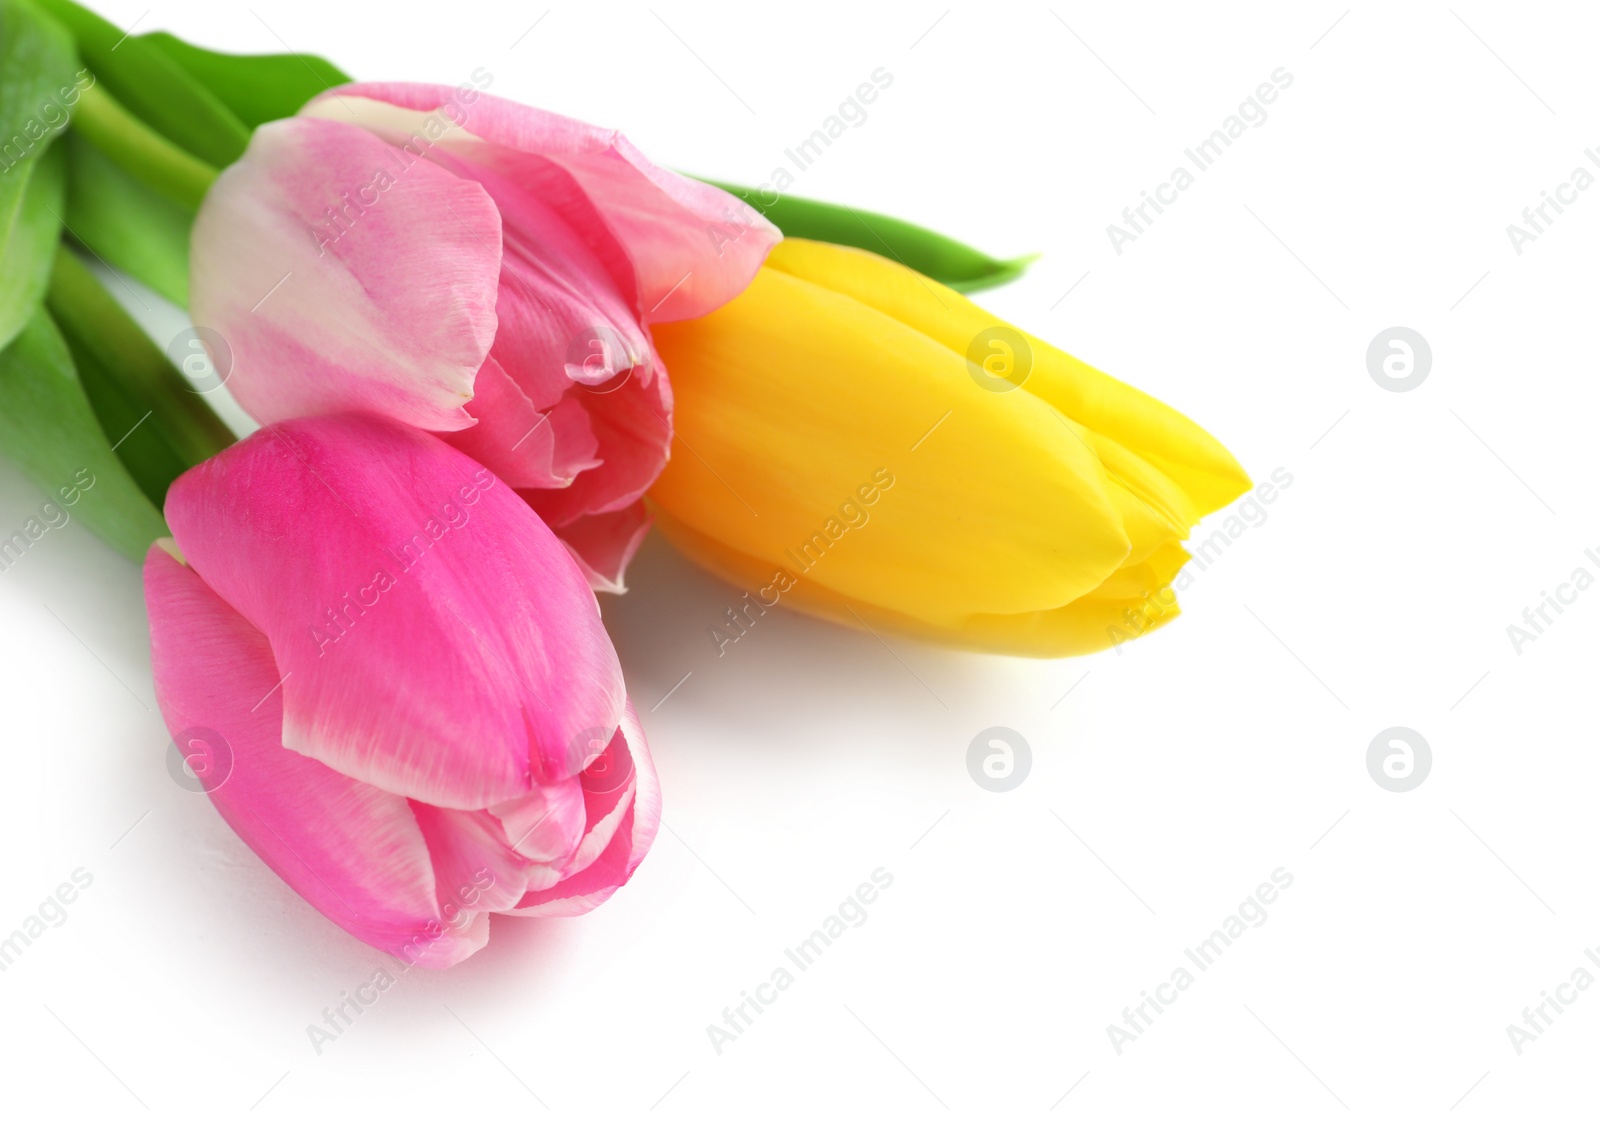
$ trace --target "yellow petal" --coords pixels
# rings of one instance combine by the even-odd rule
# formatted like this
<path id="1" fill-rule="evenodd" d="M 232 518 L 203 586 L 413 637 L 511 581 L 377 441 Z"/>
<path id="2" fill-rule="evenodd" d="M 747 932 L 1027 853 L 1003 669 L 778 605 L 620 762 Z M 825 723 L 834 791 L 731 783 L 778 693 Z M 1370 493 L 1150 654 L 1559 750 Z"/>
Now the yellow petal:
<path id="1" fill-rule="evenodd" d="M 1004 327 L 1024 338 L 1031 351 L 1031 360 L 1018 372 L 1022 387 L 1084 426 L 1111 438 L 1181 485 L 1201 515 L 1220 508 L 1249 489 L 1250 480 L 1233 456 L 1210 434 L 1176 410 L 1048 344 L 1014 328 L 952 290 L 880 256 L 865 251 L 798 239 L 785 239 L 769 255 L 767 266 L 828 286 L 913 327 L 963 357 L 981 333 Z"/>
<path id="2" fill-rule="evenodd" d="M 845 293 L 765 267 L 745 293 L 705 318 L 655 327 L 656 344 L 670 373 L 677 403 L 674 453 L 651 498 L 671 518 L 741 556 L 789 569 L 836 596 L 944 627 L 971 615 L 1036 610 L 1066 603 L 1091 591 L 1121 566 L 1131 549 L 1113 486 L 1088 442 L 1066 437 L 1057 411 L 1032 393 L 990 393 L 971 378 L 963 354 Z"/>
<path id="3" fill-rule="evenodd" d="M 1094 653 L 1140 637 L 1170 622 L 1181 613 L 1170 583 L 1189 556 L 1179 545 L 1167 545 L 1146 561 L 1118 570 L 1090 594 L 1057 608 L 1006 614 L 984 614 L 940 622 L 896 612 L 879 605 L 849 599 L 800 574 L 737 552 L 657 510 L 658 525 L 671 543 L 692 560 L 760 600 L 768 608 L 782 606 L 855 629 L 904 634 L 948 646 L 1020 656 L 1054 658 Z"/>

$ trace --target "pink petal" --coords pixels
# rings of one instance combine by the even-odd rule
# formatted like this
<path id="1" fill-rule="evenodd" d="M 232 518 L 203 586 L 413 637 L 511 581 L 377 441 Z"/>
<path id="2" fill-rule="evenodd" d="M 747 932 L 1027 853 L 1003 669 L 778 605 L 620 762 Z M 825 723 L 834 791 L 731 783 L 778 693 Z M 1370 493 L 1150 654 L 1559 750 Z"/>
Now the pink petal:
<path id="1" fill-rule="evenodd" d="M 586 870 L 608 849 L 633 805 L 638 786 L 638 776 L 624 730 L 619 728 L 608 747 L 581 775 L 581 780 L 586 828 L 578 845 L 564 866 L 565 875 L 570 877 Z"/>
<path id="2" fill-rule="evenodd" d="M 504 243 L 497 307 L 499 326 L 494 345 L 495 356 L 535 403 L 544 408 L 568 390 L 574 381 L 596 386 L 655 357 L 633 306 L 630 277 L 616 278 L 574 228 L 542 200 L 523 192 L 510 192 L 495 200 L 501 209 Z M 469 165 L 460 165 L 464 172 L 475 170 Z"/>
<path id="3" fill-rule="evenodd" d="M 451 161 L 463 174 L 477 175 L 501 206 L 504 244 L 493 357 L 536 409 L 551 410 L 552 419 L 577 418 L 578 436 L 572 437 L 555 423 L 535 437 L 552 440 L 552 456 L 561 463 L 586 464 L 553 485 L 562 489 L 580 481 L 579 496 L 550 506 L 556 522 L 584 513 L 615 509 L 637 500 L 666 463 L 668 439 L 664 422 L 640 428 L 630 420 L 640 400 L 667 416 L 671 394 L 647 334 L 636 318 L 632 271 L 610 272 L 604 248 L 612 243 L 594 215 L 574 226 L 524 174 L 510 184 L 489 170 L 465 161 Z M 504 442 L 522 439 L 530 430 L 524 426 L 518 433 L 475 438 L 484 462 L 492 466 L 510 457 Z M 512 483 L 523 488 L 546 487 L 519 473 Z M 589 206 L 580 190 L 569 188 L 578 205 Z M 501 451 L 483 447 L 498 438 Z M 519 159 L 541 165 L 547 162 L 530 156 Z"/>
<path id="4" fill-rule="evenodd" d="M 445 441 L 477 460 L 514 488 L 566 488 L 581 471 L 600 465 L 595 455 L 598 445 L 587 413 L 576 399 L 563 398 L 543 411 L 535 406 L 492 356 L 484 364 L 476 378 L 476 396 L 466 409 L 478 422 L 474 427 L 443 435 Z"/>
<path id="5" fill-rule="evenodd" d="M 191 244 L 192 310 L 196 325 L 221 332 L 233 356 L 227 385 L 244 408 L 263 423 L 297 416 L 363 409 L 431 430 L 457 430 L 473 423 L 464 408 L 496 332 L 495 305 L 502 252 L 497 207 L 479 185 L 398 150 L 351 123 L 292 118 L 258 127 L 244 157 L 222 173 L 207 195 L 195 223 Z"/>
<path id="6" fill-rule="evenodd" d="M 279 675 L 267 638 L 207 587 L 198 575 L 156 546 L 146 559 L 145 583 L 152 635 L 152 665 L 162 714 L 176 742 L 208 757 L 195 771 L 205 773 L 209 796 L 227 823 L 289 886 L 335 923 L 366 943 L 426 967 L 444 967 L 465 958 L 483 946 L 488 936 L 487 915 L 441 911 L 427 844 L 405 799 L 355 780 L 280 745 L 281 705 Z"/>
<path id="7" fill-rule="evenodd" d="M 627 591 L 623 579 L 626 567 L 642 543 L 653 521 L 642 500 L 631 505 L 610 513 L 582 515 L 558 528 L 556 532 L 572 554 L 595 590 L 619 594 Z"/>
<path id="8" fill-rule="evenodd" d="M 567 552 L 518 495 L 481 466 L 433 436 L 374 417 L 348 415 L 291 421 L 264 429 L 182 476 L 169 491 L 165 513 L 182 550 L 209 585 L 268 638 L 283 680 L 284 744 L 387 791 L 450 808 L 481 809 L 576 774 L 584 763 L 569 746 L 584 729 L 617 725 L 625 702 L 620 669 L 586 580 Z"/>
<path id="9" fill-rule="evenodd" d="M 672 394 L 665 376 L 641 377 L 636 373 L 617 383 L 595 389 L 580 386 L 571 391 L 587 409 L 602 465 L 579 474 L 569 488 L 523 492 L 544 520 L 558 531 L 581 516 L 622 510 L 637 502 L 655 480 L 667 460 L 671 436 Z"/>
<path id="10" fill-rule="evenodd" d="M 553 888 L 567 878 L 588 868 L 609 846 L 633 802 L 636 780 L 633 762 L 621 728 L 610 734 L 596 728 L 595 737 L 608 736 L 609 744 L 597 738 L 575 742 L 574 750 L 595 756 L 579 777 L 535 791 L 519 799 L 480 811 L 444 810 L 414 802 L 412 807 L 427 838 L 440 879 L 463 885 L 476 885 L 469 902 L 496 911 L 511 911 L 527 892 Z M 449 898 L 441 886 L 441 902 Z"/>
<path id="11" fill-rule="evenodd" d="M 603 788 L 590 801 L 591 812 L 602 815 L 591 827 L 597 831 L 609 820 L 616 822 L 609 842 L 588 866 L 552 887 L 527 893 L 514 913 L 521 916 L 567 916 L 585 913 L 603 902 L 628 880 L 647 852 L 659 828 L 661 801 L 659 783 L 640 723 L 630 701 L 620 727 L 621 745 L 626 747 L 631 769 L 624 768 L 620 760 L 609 760 L 603 776 L 589 779 L 590 784 L 605 788 L 625 771 L 631 778 L 631 797 L 618 802 L 608 799 Z M 620 816 L 613 816 L 619 805 L 623 808 Z M 620 746 L 614 740 L 611 751 Z"/>
<path id="12" fill-rule="evenodd" d="M 647 323 L 702 316 L 731 299 L 745 288 L 781 233 L 751 208 L 726 193 L 654 165 L 620 134 L 472 90 L 407 83 L 356 83 L 312 100 L 301 113 L 336 119 L 354 117 L 364 125 L 400 137 L 429 132 L 427 121 L 443 119 L 461 126 L 444 131 L 435 148 L 492 170 L 515 170 L 519 181 L 528 182 L 528 166 L 515 158 L 522 153 L 539 155 L 575 181 L 633 264 L 639 309 Z M 543 177 L 537 181 L 541 195 L 562 200 L 563 193 L 547 187 Z M 575 226 L 585 219 L 574 207 Z"/>
<path id="13" fill-rule="evenodd" d="M 543 787 L 517 799 L 490 807 L 489 812 L 500 823 L 501 843 L 531 863 L 563 866 L 578 848 L 586 828 L 584 796 L 580 781 L 575 778 L 559 784 Z M 584 732 L 577 737 L 578 742 L 587 742 L 590 733 Z"/>
<path id="14" fill-rule="evenodd" d="M 515 906 L 530 886 L 529 864 L 507 845 L 499 822 L 486 811 L 444 809 L 413 801 L 413 811 L 431 850 L 440 886 L 441 907 L 448 903 L 463 907 L 470 905 L 491 911 L 503 911 Z"/>

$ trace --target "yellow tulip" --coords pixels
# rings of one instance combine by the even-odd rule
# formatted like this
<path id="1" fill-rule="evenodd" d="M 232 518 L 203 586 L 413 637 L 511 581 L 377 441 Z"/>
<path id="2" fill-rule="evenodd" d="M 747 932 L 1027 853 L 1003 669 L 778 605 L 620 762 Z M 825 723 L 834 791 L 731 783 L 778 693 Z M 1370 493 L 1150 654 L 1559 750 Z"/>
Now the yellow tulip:
<path id="1" fill-rule="evenodd" d="M 746 292 L 705 318 L 655 326 L 655 340 L 676 392 L 673 457 L 650 494 L 664 533 L 691 558 L 750 592 L 743 615 L 780 603 L 856 627 L 891 629 L 958 646 L 1042 657 L 1087 653 L 1148 632 L 1178 614 L 1171 582 L 1189 556 L 1180 544 L 1196 521 L 1248 490 L 1249 478 L 1224 446 L 1179 412 L 997 319 L 955 292 L 877 254 L 790 238 L 777 246 Z"/>

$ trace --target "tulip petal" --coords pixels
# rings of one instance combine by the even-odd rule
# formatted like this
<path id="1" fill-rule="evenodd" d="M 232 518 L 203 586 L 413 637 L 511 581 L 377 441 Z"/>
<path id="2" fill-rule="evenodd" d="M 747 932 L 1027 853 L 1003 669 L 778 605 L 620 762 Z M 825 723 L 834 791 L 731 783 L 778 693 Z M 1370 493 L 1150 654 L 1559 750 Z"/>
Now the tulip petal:
<path id="1" fill-rule="evenodd" d="M 586 826 L 585 798 L 579 780 L 574 778 L 561 783 L 539 788 L 520 798 L 490 807 L 489 811 L 500 824 L 501 843 L 530 863 L 562 865 L 572 858 L 582 839 Z"/>
<path id="2" fill-rule="evenodd" d="M 499 212 L 482 186 L 401 152 L 352 123 L 292 118 L 258 127 L 244 158 L 224 171 L 210 190 L 195 222 L 191 252 L 192 311 L 197 325 L 221 332 L 233 356 L 229 387 L 244 408 L 263 423 L 298 416 L 362 409 L 431 430 L 456 430 L 472 425 L 464 406 L 494 338 L 501 249 Z"/>
<path id="3" fill-rule="evenodd" d="M 560 526 L 556 531 L 596 590 L 617 594 L 625 593 L 624 572 L 648 533 L 652 520 L 643 501 L 638 501 L 615 512 L 580 516 Z"/>
<path id="4" fill-rule="evenodd" d="M 603 465 L 579 474 L 568 489 L 526 493 L 527 497 L 547 523 L 558 530 L 583 515 L 615 512 L 634 504 L 656 480 L 668 458 L 673 400 L 666 378 L 631 376 L 617 384 L 591 389 L 581 385 L 570 392 L 584 404 L 598 445 L 597 454 Z"/>
<path id="5" fill-rule="evenodd" d="M 1081 438 L 1089 442 L 1100 459 L 1108 475 L 1148 510 L 1149 517 L 1164 527 L 1169 535 L 1181 538 L 1186 537 L 1190 528 L 1200 520 L 1201 515 L 1186 492 L 1168 476 L 1141 457 L 1129 451 L 1110 437 L 1063 418 L 1063 423 L 1073 428 Z"/>
<path id="6" fill-rule="evenodd" d="M 538 409 L 493 357 L 488 358 L 476 377 L 476 395 L 466 409 L 478 422 L 473 427 L 442 435 L 446 442 L 477 460 L 512 487 L 557 488 L 568 487 L 580 472 L 600 465 L 595 455 L 598 445 L 587 414 L 576 400 L 562 398 L 545 410 Z"/>
<path id="7" fill-rule="evenodd" d="M 443 809 L 413 802 L 413 808 L 433 855 L 442 906 L 505 912 L 513 910 L 528 891 L 552 887 L 562 880 L 586 839 L 585 797 L 576 778 L 486 810 Z"/>
<path id="8" fill-rule="evenodd" d="M 738 552 L 657 508 L 656 522 L 671 544 L 697 564 L 742 589 L 779 596 L 782 605 L 852 629 L 891 630 L 954 647 L 1026 657 L 1055 658 L 1093 653 L 1150 632 L 1181 614 L 1169 585 L 1189 556 L 1180 545 L 1167 541 L 1148 557 L 1111 572 L 1099 586 L 1069 602 L 1035 610 L 971 614 L 947 620 L 932 619 L 845 597 L 817 581 L 774 572 L 770 562 Z"/>
<path id="9" fill-rule="evenodd" d="M 851 598 L 948 625 L 974 612 L 1005 613 L 1054 607 L 1089 592 L 1124 562 L 1131 548 L 1104 469 L 1093 449 L 1066 429 L 1057 409 L 1026 392 L 993 393 L 970 377 L 965 356 L 850 296 L 769 267 L 733 302 L 702 319 L 655 327 L 656 346 L 673 373 L 678 448 L 650 494 L 658 507 L 737 552 L 766 561 L 765 583 L 779 566 Z"/>
<path id="10" fill-rule="evenodd" d="M 296 420 L 262 430 L 182 476 L 169 492 L 165 514 L 185 555 L 214 590 L 268 637 L 283 679 L 284 743 L 359 780 L 439 806 L 473 810 L 515 798 L 581 769 L 568 744 L 585 728 L 616 726 L 624 700 L 621 672 L 587 581 L 567 552 L 518 496 L 481 466 L 432 436 L 366 415 Z"/>
<path id="11" fill-rule="evenodd" d="M 1170 623 L 1182 613 L 1170 584 L 1190 555 L 1177 543 L 1168 543 L 1145 560 L 1120 569 L 1092 593 L 1068 604 L 1049 610 L 1006 616 L 974 616 L 963 628 L 963 642 L 972 647 L 1035 656 L 1058 657 L 1085 654 L 1113 647 L 1143 636 Z"/>
<path id="12" fill-rule="evenodd" d="M 500 204 L 504 234 L 504 250 L 498 302 L 499 329 L 494 354 L 537 404 L 544 407 L 569 390 L 573 381 L 597 386 L 630 369 L 647 365 L 654 356 L 632 303 L 631 276 L 618 281 L 584 239 L 545 200 L 507 189 Z"/>
<path id="13" fill-rule="evenodd" d="M 585 830 L 581 841 L 564 866 L 564 876 L 575 875 L 590 867 L 610 846 L 632 806 L 637 792 L 638 777 L 624 729 L 619 728 L 606 748 L 584 771 L 580 779 L 583 795 Z"/>
<path id="14" fill-rule="evenodd" d="M 147 555 L 145 581 L 152 636 L 152 663 L 161 710 L 172 735 L 189 750 L 207 752 L 205 776 L 211 800 L 232 829 L 295 891 L 335 923 L 363 941 L 416 964 L 438 968 L 456 963 L 482 947 L 488 936 L 487 916 L 464 915 L 449 923 L 440 909 L 428 847 L 406 799 L 355 780 L 281 745 L 279 731 L 282 720 L 279 673 L 267 638 L 207 587 L 200 577 L 158 546 Z"/>
<path id="15" fill-rule="evenodd" d="M 496 912 L 514 906 L 528 889 L 527 864 L 506 846 L 499 823 L 487 812 L 446 809 L 412 801 L 413 812 L 433 858 L 440 910 L 478 910 Z"/>
<path id="16" fill-rule="evenodd" d="M 541 437 L 552 440 L 554 461 L 571 466 L 587 462 L 571 482 L 554 470 L 549 483 L 522 467 L 507 476 L 518 487 L 578 488 L 539 506 L 548 523 L 556 528 L 582 514 L 611 512 L 633 504 L 658 474 L 667 457 L 666 422 L 652 422 L 650 414 L 669 415 L 671 394 L 643 325 L 639 277 L 619 235 L 567 165 L 544 154 L 481 140 L 454 124 L 422 149 L 445 170 L 481 184 L 499 207 L 503 248 L 496 309 L 498 327 L 491 354 L 536 411 L 582 408 L 589 421 L 571 441 L 557 424 Z M 339 120 L 350 113 L 396 146 L 429 133 L 425 116 L 376 101 L 340 94 Z M 503 422 L 493 431 L 470 437 L 475 454 L 492 466 L 516 462 L 506 439 L 521 439 L 528 429 L 509 436 L 513 423 Z M 482 119 L 489 99 L 473 110 L 470 124 Z M 475 416 L 487 417 L 495 406 L 488 402 Z"/>
<path id="17" fill-rule="evenodd" d="M 620 727 L 578 779 L 484 811 L 445 810 L 413 803 L 417 818 L 429 844 L 441 882 L 440 898 L 447 915 L 466 906 L 512 913 L 531 892 L 574 914 L 600 900 L 580 905 L 570 901 L 574 894 L 586 897 L 594 894 L 593 883 L 603 881 L 613 888 L 626 880 L 634 842 L 630 826 L 639 777 L 625 731 Z M 571 891 L 558 890 L 564 881 L 588 873 Z M 447 891 L 445 882 L 462 886 Z M 625 824 L 631 832 L 619 840 Z"/>
<path id="18" fill-rule="evenodd" d="M 1030 338 L 1031 361 L 1021 380 L 1022 387 L 1083 426 L 1106 435 L 1169 475 L 1187 491 L 1201 515 L 1218 509 L 1249 489 L 1248 476 L 1224 446 L 1198 425 L 1168 405 L 1039 340 Z M 984 333 L 998 329 L 1021 333 L 956 292 L 871 252 L 791 238 L 774 249 L 767 264 L 788 274 L 822 283 L 922 332 L 963 357 Z"/>
<path id="19" fill-rule="evenodd" d="M 301 113 L 346 120 L 351 112 L 364 126 L 407 138 L 425 125 L 430 115 L 462 124 L 445 132 L 435 145 L 466 161 L 493 168 L 517 169 L 521 180 L 528 181 L 529 165 L 516 159 L 517 154 L 535 154 L 553 166 L 544 178 L 553 178 L 556 169 L 575 181 L 634 265 L 639 309 L 647 323 L 697 317 L 727 302 L 747 285 L 771 247 L 782 235 L 750 206 L 724 192 L 654 165 L 620 134 L 474 91 L 470 101 L 453 87 L 400 83 L 357 83 L 313 100 Z M 540 181 L 540 195 L 546 197 L 568 197 Z M 463 133 L 480 140 L 465 143 Z"/>
<path id="20" fill-rule="evenodd" d="M 1166 544 L 1187 538 L 1198 516 L 1187 494 L 1173 481 L 1141 458 L 1128 451 L 1109 438 L 1063 418 L 1063 423 L 1092 448 L 1100 459 L 1108 479 L 1108 492 L 1120 513 L 1124 530 L 1131 544 L 1129 556 L 1123 560 L 1123 568 L 1144 560 Z"/>
<path id="21" fill-rule="evenodd" d="M 608 819 L 615 821 L 614 832 L 604 849 L 586 867 L 552 887 L 527 893 L 514 913 L 521 916 L 567 916 L 585 913 L 602 903 L 630 878 L 652 844 L 660 825 L 661 794 L 657 775 L 636 713 L 630 701 L 626 707 L 619 731 L 620 741 L 614 740 L 608 752 L 625 746 L 628 757 L 627 773 L 631 776 L 631 798 L 607 799 L 604 789 L 587 792 L 591 813 L 605 815 L 590 825 L 597 833 Z M 589 778 L 589 787 L 606 787 L 625 772 L 620 758 L 610 762 L 604 778 Z"/>
<path id="22" fill-rule="evenodd" d="M 561 496 L 530 497 L 548 524 L 562 533 L 566 524 L 581 515 L 615 511 L 635 502 L 657 476 L 667 459 L 671 392 L 649 339 L 623 294 L 632 290 L 631 274 L 615 282 L 599 258 L 543 197 L 531 197 L 525 185 L 495 187 L 493 177 L 485 180 L 502 204 L 505 244 L 494 355 L 537 407 L 550 408 L 553 416 L 581 414 L 581 444 L 565 438 L 562 428 L 551 425 L 557 455 L 589 464 L 575 475 Z"/>

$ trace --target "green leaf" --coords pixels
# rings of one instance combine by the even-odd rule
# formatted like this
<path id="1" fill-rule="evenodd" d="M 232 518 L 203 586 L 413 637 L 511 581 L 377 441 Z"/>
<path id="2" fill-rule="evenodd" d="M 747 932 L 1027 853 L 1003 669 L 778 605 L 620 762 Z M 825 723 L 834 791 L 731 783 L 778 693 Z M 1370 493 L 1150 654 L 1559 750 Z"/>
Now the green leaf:
<path id="1" fill-rule="evenodd" d="M 118 458 L 139 489 L 156 508 L 164 508 L 165 496 L 172 483 L 188 466 L 167 441 L 153 422 L 153 409 L 134 400 L 97 353 L 82 345 L 82 339 L 63 333 L 83 387 L 103 433 L 116 433 L 113 442 Z"/>
<path id="2" fill-rule="evenodd" d="M 72 43 L 64 31 L 25 0 L 0 0 L 0 348 L 8 344 L 26 323 L 43 292 L 59 235 L 62 171 L 59 155 L 46 159 L 53 140 L 69 121 L 71 101 L 77 100 L 72 77 L 77 65 Z M 74 93 L 65 104 L 59 93 L 64 85 Z"/>
<path id="3" fill-rule="evenodd" d="M 0 348 L 7 345 L 22 329 L 41 300 L 48 282 L 52 261 L 59 240 L 63 202 L 63 152 L 58 144 L 12 169 L 10 173 L 24 189 L 12 200 L 2 187 L 0 192 L 0 233 Z"/>
<path id="4" fill-rule="evenodd" d="M 197 211 L 206 193 L 219 174 L 218 169 L 191 154 L 151 128 L 114 98 L 102 84 L 82 90 L 73 120 L 73 132 L 87 141 L 139 181 L 187 210 Z"/>
<path id="5" fill-rule="evenodd" d="M 165 32 L 153 32 L 138 37 L 181 66 L 229 108 L 246 126 L 252 128 L 269 121 L 293 116 L 311 97 L 354 80 L 331 62 L 318 56 L 289 54 L 241 55 L 221 53 L 198 47 Z"/>
<path id="6" fill-rule="evenodd" d="M 12 164 L 25 159 L 39 145 L 66 126 L 72 102 L 76 100 L 75 76 L 78 66 L 71 37 L 27 0 L 0 0 L 0 143 L 4 144 L 4 157 L 0 164 L 9 173 Z"/>
<path id="7" fill-rule="evenodd" d="M 134 560 L 142 559 L 151 542 L 169 532 L 156 506 L 125 469 L 106 436 L 77 375 L 67 347 L 44 308 L 39 308 L 10 346 L 0 353 L 0 446 L 68 517 L 76 517 L 114 547 Z"/>
<path id="8" fill-rule="evenodd" d="M 157 47 L 139 37 L 129 37 L 123 30 L 70 0 L 34 0 L 73 34 L 80 54 L 97 82 L 104 84 L 116 100 L 166 138 L 200 160 L 217 168 L 237 161 L 247 145 L 250 131 L 215 95 Z"/>
<path id="9" fill-rule="evenodd" d="M 178 458 L 180 469 L 200 463 L 234 442 L 235 437 L 157 344 L 151 340 L 75 254 L 63 247 L 56 256 L 46 303 L 71 349 L 95 401 L 92 371 L 105 374 L 135 411 L 130 424 L 149 410 L 149 424 Z M 101 416 L 109 433 L 126 417 Z"/>
<path id="10" fill-rule="evenodd" d="M 68 161 L 68 179 L 65 220 L 74 237 L 110 265 L 131 275 L 180 307 L 188 306 L 188 238 L 195 214 L 151 189 L 78 135 L 71 133 L 64 140 Z"/>
<path id="11" fill-rule="evenodd" d="M 784 195 L 769 203 L 758 190 L 706 179 L 709 183 L 737 196 L 765 215 L 784 235 L 865 249 L 895 260 L 958 291 L 972 292 L 1004 284 L 1020 276 L 1037 255 L 1000 260 L 938 233 L 897 218 L 860 209 Z"/>

